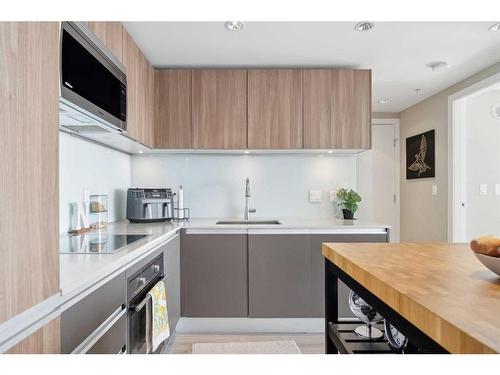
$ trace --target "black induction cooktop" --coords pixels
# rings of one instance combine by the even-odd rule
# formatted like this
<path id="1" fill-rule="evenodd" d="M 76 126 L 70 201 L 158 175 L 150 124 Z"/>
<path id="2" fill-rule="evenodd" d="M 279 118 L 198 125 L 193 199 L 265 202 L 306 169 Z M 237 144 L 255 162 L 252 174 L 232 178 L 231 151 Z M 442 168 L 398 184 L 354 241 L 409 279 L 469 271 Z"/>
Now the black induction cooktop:
<path id="1" fill-rule="evenodd" d="M 133 235 L 111 234 L 89 233 L 78 235 L 72 235 L 62 236 L 60 240 L 60 253 L 65 254 L 113 254 L 127 246 L 146 237 L 146 235 Z"/>

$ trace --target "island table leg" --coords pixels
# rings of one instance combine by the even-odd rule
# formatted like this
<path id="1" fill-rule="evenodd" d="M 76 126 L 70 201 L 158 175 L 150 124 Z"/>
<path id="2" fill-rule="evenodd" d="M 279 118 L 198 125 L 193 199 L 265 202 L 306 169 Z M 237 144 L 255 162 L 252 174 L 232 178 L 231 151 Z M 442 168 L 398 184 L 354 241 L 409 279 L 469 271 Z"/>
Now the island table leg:
<path id="1" fill-rule="evenodd" d="M 329 332 L 329 323 L 338 324 L 338 277 L 332 273 L 329 267 L 330 261 L 325 258 L 325 354 L 337 354 L 338 350 L 330 337 Z"/>

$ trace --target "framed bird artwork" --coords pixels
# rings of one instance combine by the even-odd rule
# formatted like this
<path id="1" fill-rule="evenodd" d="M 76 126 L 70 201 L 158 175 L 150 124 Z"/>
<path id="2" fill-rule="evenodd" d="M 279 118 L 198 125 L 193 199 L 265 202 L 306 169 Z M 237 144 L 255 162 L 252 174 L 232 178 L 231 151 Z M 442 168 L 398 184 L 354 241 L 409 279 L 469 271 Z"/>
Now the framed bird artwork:
<path id="1" fill-rule="evenodd" d="M 435 129 L 410 137 L 406 138 L 406 179 L 413 179 L 435 177 Z"/>

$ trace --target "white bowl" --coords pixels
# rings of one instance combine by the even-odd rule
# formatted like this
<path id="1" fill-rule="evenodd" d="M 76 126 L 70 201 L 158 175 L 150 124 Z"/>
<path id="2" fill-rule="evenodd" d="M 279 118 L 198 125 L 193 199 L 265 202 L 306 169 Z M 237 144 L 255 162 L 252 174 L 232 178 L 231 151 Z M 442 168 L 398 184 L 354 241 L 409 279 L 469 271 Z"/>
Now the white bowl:
<path id="1" fill-rule="evenodd" d="M 485 255 L 477 253 L 474 252 L 475 255 L 482 264 L 493 272 L 500 276 L 500 258 Z"/>

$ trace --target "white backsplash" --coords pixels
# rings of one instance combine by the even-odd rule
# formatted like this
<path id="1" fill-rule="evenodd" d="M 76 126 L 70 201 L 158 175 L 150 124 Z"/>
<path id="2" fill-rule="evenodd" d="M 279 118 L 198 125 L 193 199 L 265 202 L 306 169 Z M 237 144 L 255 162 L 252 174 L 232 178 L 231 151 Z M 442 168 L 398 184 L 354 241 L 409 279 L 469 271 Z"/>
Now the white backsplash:
<path id="1" fill-rule="evenodd" d="M 356 155 L 312 155 L 300 154 L 262 155 L 232 155 L 210 154 L 188 155 L 176 154 L 162 155 L 139 155 L 131 157 L 132 175 L 132 187 L 172 187 L 175 192 L 181 183 L 184 189 L 184 206 L 191 208 L 191 217 L 242 217 L 244 205 L 245 178 L 250 178 L 251 190 L 250 207 L 258 209 L 253 217 L 333 218 L 337 210 L 329 200 L 329 191 L 343 187 L 356 188 Z M 309 190 L 322 190 L 322 203 L 309 203 Z"/>
<path id="2" fill-rule="evenodd" d="M 60 155 L 59 159 L 60 177 L 59 183 L 60 189 L 60 231 L 64 234 L 70 227 L 70 203 L 83 200 L 83 189 L 88 189 L 91 194 L 108 194 L 108 218 L 109 222 L 121 220 L 126 218 L 126 190 L 130 186 L 131 176 L 131 157 L 126 154 L 119 152 L 76 138 L 64 133 L 60 133 L 59 141 L 60 145 Z"/>

